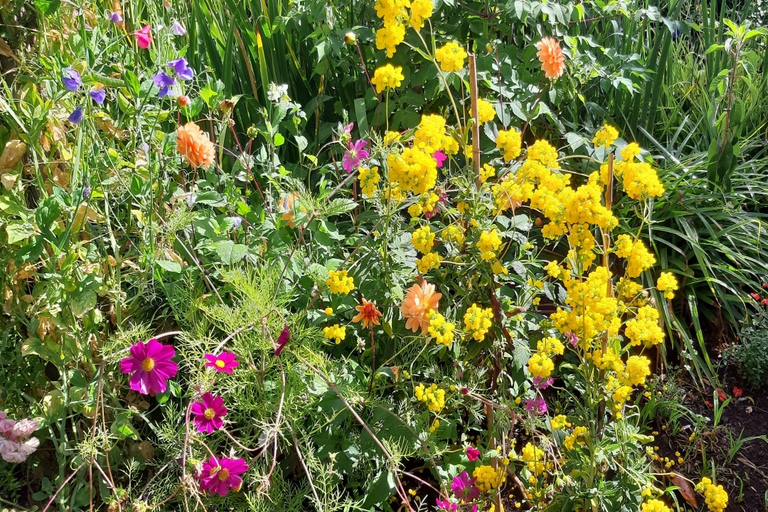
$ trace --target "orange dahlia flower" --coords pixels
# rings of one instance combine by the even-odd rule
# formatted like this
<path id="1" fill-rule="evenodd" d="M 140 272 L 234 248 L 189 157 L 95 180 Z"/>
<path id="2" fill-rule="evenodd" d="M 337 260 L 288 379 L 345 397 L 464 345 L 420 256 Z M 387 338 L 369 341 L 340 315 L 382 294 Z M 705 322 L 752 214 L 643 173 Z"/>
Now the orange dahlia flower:
<path id="1" fill-rule="evenodd" d="M 538 49 L 537 56 L 542 64 L 542 68 L 546 77 L 553 80 L 559 78 L 563 73 L 565 69 L 565 58 L 557 39 L 545 37 L 535 45 Z"/>
<path id="2" fill-rule="evenodd" d="M 374 303 L 363 298 L 362 299 L 362 303 L 354 308 L 359 312 L 356 316 L 352 318 L 352 322 L 362 322 L 362 327 L 366 328 L 373 325 L 380 325 L 379 317 L 381 317 L 382 313 L 378 311 Z"/>
<path id="3" fill-rule="evenodd" d="M 422 334 L 426 334 L 431 320 L 426 315 L 431 311 L 437 309 L 439 300 L 442 296 L 442 293 L 437 293 L 434 285 L 423 281 L 421 285 L 414 285 L 407 291 L 406 296 L 401 306 L 401 312 L 406 321 L 406 328 L 410 329 L 415 332 L 421 329 Z"/>
<path id="4" fill-rule="evenodd" d="M 185 125 L 178 128 L 177 133 L 177 149 L 181 155 L 191 167 L 207 167 L 213 164 L 215 155 L 214 146 L 207 134 L 200 129 L 195 123 L 190 122 Z"/>

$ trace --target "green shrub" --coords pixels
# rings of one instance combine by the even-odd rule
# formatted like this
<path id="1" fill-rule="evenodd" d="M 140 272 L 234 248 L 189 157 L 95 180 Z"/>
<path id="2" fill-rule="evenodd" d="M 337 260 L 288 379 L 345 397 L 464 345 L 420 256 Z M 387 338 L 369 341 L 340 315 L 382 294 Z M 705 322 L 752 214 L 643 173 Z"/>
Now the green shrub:
<path id="1" fill-rule="evenodd" d="M 751 388 L 758 388 L 768 386 L 768 321 L 762 317 L 742 330 L 739 344 L 735 345 L 729 350 L 727 359 L 736 365 L 739 374 Z"/>

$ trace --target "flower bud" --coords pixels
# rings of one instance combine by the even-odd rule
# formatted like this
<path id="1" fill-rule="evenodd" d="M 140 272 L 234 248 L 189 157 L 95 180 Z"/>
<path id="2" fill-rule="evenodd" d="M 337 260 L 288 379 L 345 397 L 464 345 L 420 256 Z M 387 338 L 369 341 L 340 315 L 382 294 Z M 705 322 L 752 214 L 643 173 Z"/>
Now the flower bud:
<path id="1" fill-rule="evenodd" d="M 181 95 L 177 97 L 177 104 L 180 108 L 184 108 L 190 105 L 190 100 L 188 96 L 184 95 Z"/>
<path id="2" fill-rule="evenodd" d="M 219 107 L 222 112 L 222 113 L 227 114 L 232 110 L 234 106 L 234 102 L 230 99 L 226 99 L 221 102 Z"/>
<path id="3" fill-rule="evenodd" d="M 246 132 L 247 136 L 251 139 L 256 139 L 258 136 L 258 132 L 257 128 L 253 125 L 251 125 L 247 130 Z"/>
<path id="4" fill-rule="evenodd" d="M 349 45 L 354 45 L 356 42 L 356 34 L 352 31 L 350 31 L 345 34 L 344 39 L 345 39 L 345 43 Z"/>

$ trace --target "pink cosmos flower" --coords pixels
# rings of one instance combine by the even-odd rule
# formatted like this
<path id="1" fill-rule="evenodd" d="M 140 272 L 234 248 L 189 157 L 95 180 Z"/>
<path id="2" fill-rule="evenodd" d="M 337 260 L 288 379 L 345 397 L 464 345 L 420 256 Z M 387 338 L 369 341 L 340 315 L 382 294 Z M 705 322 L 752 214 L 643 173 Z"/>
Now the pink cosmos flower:
<path id="1" fill-rule="evenodd" d="M 458 510 L 458 506 L 455 504 L 447 500 L 442 500 L 438 498 L 436 498 L 436 503 L 439 509 L 447 511 L 454 512 Z"/>
<path id="2" fill-rule="evenodd" d="M 213 368 L 218 372 L 224 372 L 229 374 L 233 374 L 233 368 L 237 367 L 239 363 L 236 359 L 236 354 L 227 352 L 223 352 L 217 356 L 212 354 L 206 354 L 205 357 L 207 361 L 204 366 Z"/>
<path id="3" fill-rule="evenodd" d="M 222 418 L 227 414 L 227 410 L 221 397 L 214 397 L 209 391 L 201 397 L 201 401 L 194 403 L 191 408 L 191 412 L 196 416 L 193 421 L 199 431 L 209 434 L 223 426 L 223 422 Z"/>
<path id="4" fill-rule="evenodd" d="M 456 497 L 457 498 L 466 502 L 476 499 L 480 495 L 480 491 L 475 485 L 476 478 L 470 478 L 466 470 L 459 475 L 454 477 L 451 485 L 451 489 Z"/>
<path id="5" fill-rule="evenodd" d="M 477 461 L 481 453 L 479 450 L 474 447 L 470 445 L 466 449 L 466 454 L 467 456 L 469 461 Z"/>
<path id="6" fill-rule="evenodd" d="M 211 494 L 218 494 L 221 496 L 226 496 L 231 488 L 237 490 L 241 487 L 242 483 L 241 475 L 246 472 L 249 468 L 243 459 L 239 458 L 236 459 L 211 457 L 208 461 L 203 463 L 203 467 L 199 478 L 201 479 L 200 486 L 201 490 L 206 491 Z"/>
<path id="7" fill-rule="evenodd" d="M 153 395 L 164 392 L 167 387 L 167 379 L 173 378 L 178 370 L 178 365 L 171 360 L 175 354 L 174 346 L 161 344 L 156 339 L 152 339 L 147 342 L 138 342 L 130 348 L 131 357 L 121 359 L 121 371 L 125 374 L 132 374 L 130 381 L 130 389 L 139 393 Z"/>
<path id="8" fill-rule="evenodd" d="M 151 28 L 149 25 L 145 25 L 144 27 L 134 32 L 134 36 L 140 49 L 147 49 L 151 45 L 152 41 Z"/>
<path id="9" fill-rule="evenodd" d="M 360 166 L 361 161 L 369 156 L 369 152 L 363 149 L 367 144 L 367 142 L 363 140 L 359 140 L 352 143 L 350 141 L 349 148 L 345 153 L 343 157 L 343 167 L 349 174 Z"/>
<path id="10" fill-rule="evenodd" d="M 438 168 L 442 168 L 444 162 L 447 158 L 446 154 L 439 150 L 433 154 L 433 158 L 436 160 L 436 164 Z"/>

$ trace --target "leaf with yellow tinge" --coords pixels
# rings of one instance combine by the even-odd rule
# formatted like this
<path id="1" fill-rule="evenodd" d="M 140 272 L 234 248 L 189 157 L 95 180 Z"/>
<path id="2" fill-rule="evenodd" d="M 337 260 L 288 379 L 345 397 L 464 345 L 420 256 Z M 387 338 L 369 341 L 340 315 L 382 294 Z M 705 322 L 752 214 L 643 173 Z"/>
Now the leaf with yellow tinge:
<path id="1" fill-rule="evenodd" d="M 73 223 L 72 231 L 76 232 L 80 231 L 84 226 L 86 221 L 99 222 L 103 222 L 103 218 L 98 213 L 85 203 L 83 203 L 78 206 Z"/>
<path id="2" fill-rule="evenodd" d="M 7 142 L 2 153 L 0 156 L 0 174 L 2 174 L 13 169 L 21 159 L 26 152 L 27 147 L 25 143 L 15 139 Z"/>

